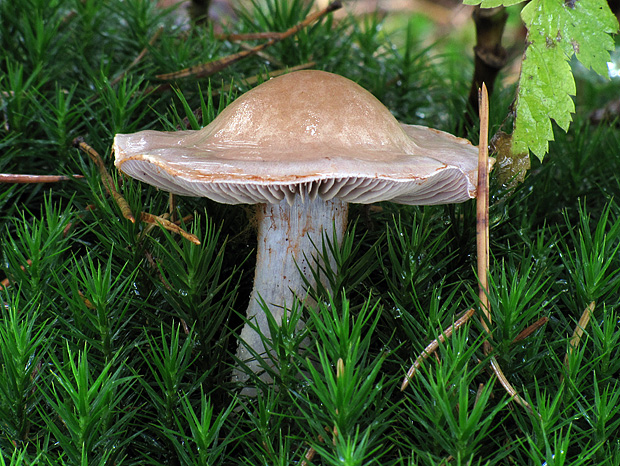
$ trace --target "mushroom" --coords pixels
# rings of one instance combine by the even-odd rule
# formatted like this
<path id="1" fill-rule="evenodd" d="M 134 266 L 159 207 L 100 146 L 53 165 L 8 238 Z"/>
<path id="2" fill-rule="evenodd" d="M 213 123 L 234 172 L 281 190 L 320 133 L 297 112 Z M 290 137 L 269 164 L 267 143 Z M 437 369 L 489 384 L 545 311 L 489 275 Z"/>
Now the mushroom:
<path id="1" fill-rule="evenodd" d="M 187 196 L 202 196 L 226 204 L 258 204 L 258 239 L 255 278 L 237 357 L 258 374 L 262 362 L 253 358 L 252 352 L 271 360 L 255 327 L 268 339 L 270 335 L 264 304 L 279 323 L 286 317 L 295 299 L 305 300 L 307 295 L 304 279 L 312 286 L 316 284 L 312 271 L 313 261 L 317 261 L 315 246 L 323 234 L 341 239 L 347 224 L 347 203 L 372 203 L 386 200 L 410 205 L 456 203 L 475 197 L 477 149 L 466 140 L 431 128 L 402 124 L 371 94 L 349 79 L 323 71 L 297 71 L 267 81 L 239 97 L 202 130 L 170 132 L 143 131 L 133 134 L 116 134 L 114 141 L 115 164 L 125 174 L 169 192 Z M 246 381 L 248 375 L 237 367 L 233 380 Z"/>

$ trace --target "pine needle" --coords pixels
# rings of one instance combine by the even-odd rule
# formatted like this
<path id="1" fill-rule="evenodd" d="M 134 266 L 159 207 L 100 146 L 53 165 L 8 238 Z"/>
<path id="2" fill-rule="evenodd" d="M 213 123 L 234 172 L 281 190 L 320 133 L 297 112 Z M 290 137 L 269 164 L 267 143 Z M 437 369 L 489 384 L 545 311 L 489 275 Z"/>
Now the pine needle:
<path id="1" fill-rule="evenodd" d="M 456 330 L 468 321 L 474 313 L 474 309 L 473 308 L 469 310 L 460 318 L 444 331 L 424 349 L 422 353 L 410 368 L 407 373 L 402 383 L 400 391 L 404 391 L 417 370 L 420 368 L 422 362 L 426 359 L 438 349 L 440 343 L 444 343 L 446 339 L 450 337 L 455 329 Z"/>
<path id="2" fill-rule="evenodd" d="M 158 224 L 167 230 L 178 234 L 187 239 L 191 242 L 197 245 L 201 244 L 200 240 L 194 235 L 185 231 L 180 227 L 174 223 L 162 217 L 157 216 L 146 212 L 142 212 L 140 217 L 141 221 L 151 224 Z"/>
<path id="3" fill-rule="evenodd" d="M 13 184 L 27 184 L 48 183 L 52 183 L 73 180 L 71 179 L 83 178 L 83 175 L 73 175 L 69 176 L 63 175 L 39 175 L 17 174 L 0 174 L 0 183 Z"/>
<path id="4" fill-rule="evenodd" d="M 164 31 L 164 29 L 162 25 L 155 33 L 149 41 L 148 46 L 143 48 L 141 52 L 123 72 L 110 82 L 110 86 L 113 86 L 123 79 L 124 76 L 145 57 L 149 50 L 149 47 L 152 47 Z"/>
<path id="5" fill-rule="evenodd" d="M 548 322 L 549 318 L 545 316 L 539 319 L 519 333 L 513 340 L 512 343 L 515 343 L 523 340 L 533 333 Z"/>

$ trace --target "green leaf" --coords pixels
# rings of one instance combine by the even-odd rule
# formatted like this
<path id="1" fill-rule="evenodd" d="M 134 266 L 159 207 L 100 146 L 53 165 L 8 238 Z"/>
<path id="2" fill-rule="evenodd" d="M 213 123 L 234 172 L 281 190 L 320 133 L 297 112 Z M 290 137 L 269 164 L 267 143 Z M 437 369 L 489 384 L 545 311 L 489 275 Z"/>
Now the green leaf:
<path id="1" fill-rule="evenodd" d="M 575 109 L 573 100 L 570 96 L 575 94 L 575 85 L 570 66 L 561 50 L 557 47 L 542 49 L 535 44 L 531 44 L 527 50 L 527 56 L 522 65 L 521 75 L 517 101 L 517 115 L 513 137 L 513 151 L 517 153 L 527 152 L 528 148 L 541 159 L 548 150 L 548 141 L 554 140 L 552 127 L 550 119 L 554 119 L 558 125 L 567 131 L 571 119 L 570 115 Z"/>
<path id="2" fill-rule="evenodd" d="M 610 59 L 609 52 L 615 46 L 610 34 L 617 31 L 619 24 L 604 0 L 572 0 L 566 3 L 561 0 L 533 0 L 522 9 L 521 16 L 528 29 L 528 44 L 523 61 L 517 99 L 513 150 L 518 153 L 530 150 L 541 159 L 548 150 L 548 141 L 553 140 L 552 119 L 566 132 L 570 124 L 575 107 L 571 97 L 577 92 L 569 61 L 575 53 L 582 64 L 607 77 L 607 63 Z"/>

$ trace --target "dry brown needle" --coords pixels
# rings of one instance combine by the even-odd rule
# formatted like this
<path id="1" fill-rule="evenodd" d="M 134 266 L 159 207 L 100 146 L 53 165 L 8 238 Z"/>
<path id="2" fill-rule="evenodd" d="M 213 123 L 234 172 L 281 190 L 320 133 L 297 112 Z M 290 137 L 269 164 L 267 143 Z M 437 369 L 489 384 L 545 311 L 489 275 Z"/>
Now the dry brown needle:
<path id="1" fill-rule="evenodd" d="M 135 224 L 135 218 L 131 212 L 131 209 L 129 205 L 122 195 L 116 190 L 114 182 L 107 170 L 99 153 L 86 143 L 82 137 L 77 137 L 73 142 L 74 147 L 76 147 L 87 154 L 95 164 L 98 169 L 104 185 L 107 191 L 113 198 L 119 207 L 123 216 Z"/>
<path id="2" fill-rule="evenodd" d="M 341 1 L 334 1 L 324 8 L 309 15 L 301 22 L 286 31 L 279 33 L 270 33 L 271 39 L 264 43 L 243 51 L 206 63 L 187 68 L 182 70 L 170 73 L 157 75 L 156 78 L 164 80 L 173 80 L 192 76 L 198 78 L 209 76 L 245 58 L 256 54 L 279 41 L 283 40 L 295 34 L 309 25 L 330 13 L 342 7 Z"/>

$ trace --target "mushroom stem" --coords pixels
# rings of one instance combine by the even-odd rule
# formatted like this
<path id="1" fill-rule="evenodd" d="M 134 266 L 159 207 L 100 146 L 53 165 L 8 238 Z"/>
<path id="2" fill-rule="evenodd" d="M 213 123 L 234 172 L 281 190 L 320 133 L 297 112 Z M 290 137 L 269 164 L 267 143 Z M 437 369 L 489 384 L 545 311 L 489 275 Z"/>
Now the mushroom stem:
<path id="1" fill-rule="evenodd" d="M 331 239 L 335 234 L 340 244 L 346 227 L 348 205 L 337 199 L 326 201 L 318 197 L 312 200 L 299 194 L 293 197 L 290 206 L 286 199 L 277 204 L 261 204 L 258 208 L 258 234 L 257 255 L 254 284 L 247 313 L 248 321 L 241 330 L 237 356 L 253 373 L 259 373 L 261 369 L 261 361 L 256 360 L 248 348 L 253 350 L 272 366 L 276 356 L 268 353 L 258 332 L 251 326 L 250 322 L 268 339 L 272 339 L 267 318 L 260 302 L 266 303 L 275 320 L 280 323 L 288 318 L 295 299 L 298 299 L 308 305 L 308 295 L 304 277 L 312 288 L 317 284 L 312 271 L 321 259 L 317 257 L 316 248 L 321 245 L 322 233 Z M 240 368 L 235 368 L 232 381 L 243 382 L 248 379 L 248 374 Z M 269 374 L 264 373 L 259 377 L 266 382 L 271 382 Z"/>

